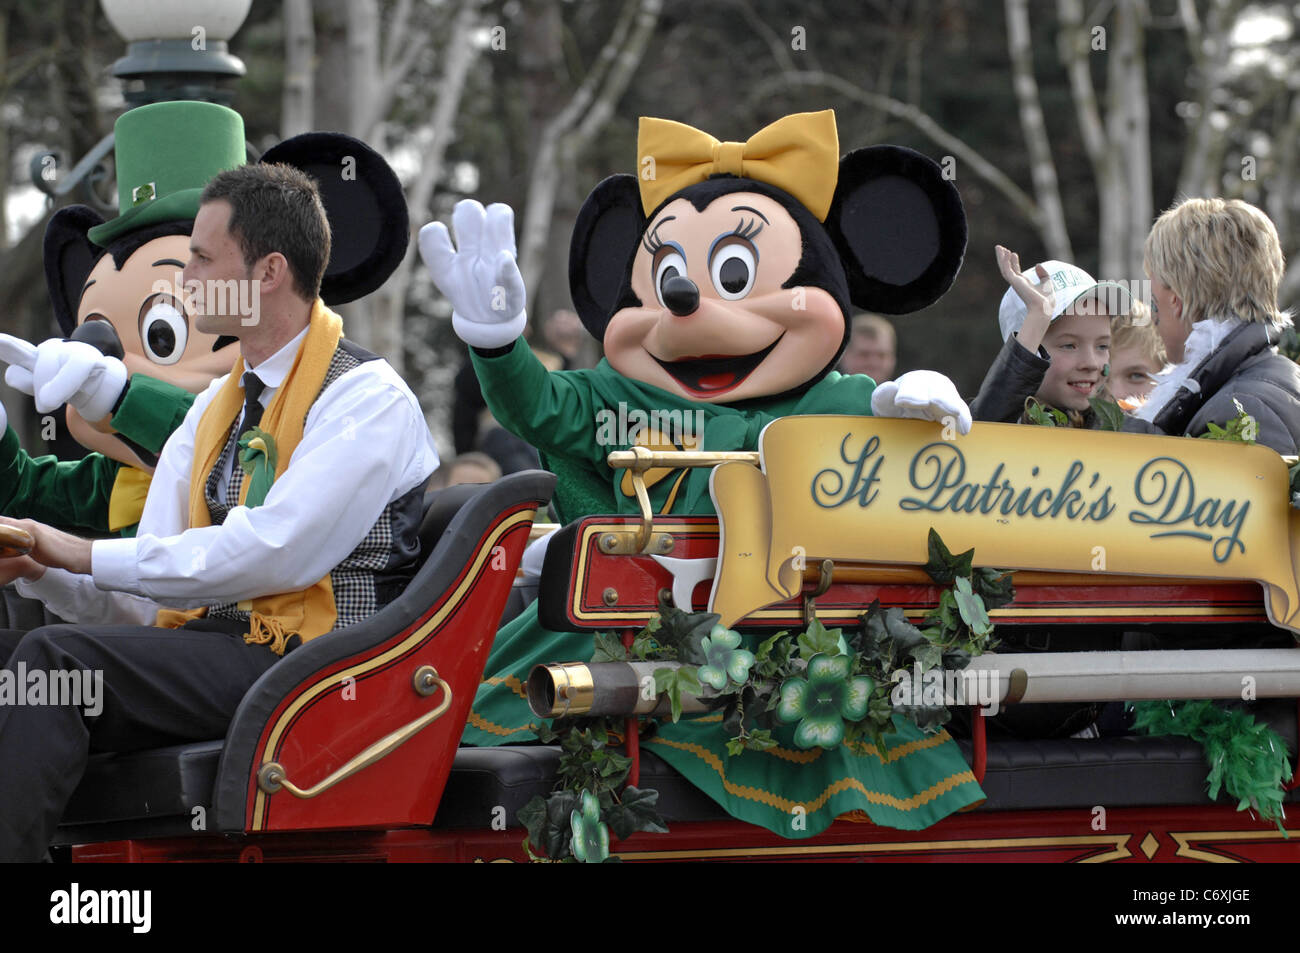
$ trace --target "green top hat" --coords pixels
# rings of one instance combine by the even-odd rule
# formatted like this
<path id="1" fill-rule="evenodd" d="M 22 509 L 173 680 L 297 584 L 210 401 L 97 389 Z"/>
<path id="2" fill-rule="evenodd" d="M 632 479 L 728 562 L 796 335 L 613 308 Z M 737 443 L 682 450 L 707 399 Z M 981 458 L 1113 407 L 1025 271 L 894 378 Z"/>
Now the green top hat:
<path id="1" fill-rule="evenodd" d="M 195 218 L 204 186 L 219 172 L 238 167 L 247 162 L 243 118 L 228 107 L 206 102 L 178 101 L 146 105 L 125 112 L 115 123 L 115 155 L 120 215 L 89 230 L 88 238 L 97 245 L 105 247 L 122 234 L 154 223 Z"/>

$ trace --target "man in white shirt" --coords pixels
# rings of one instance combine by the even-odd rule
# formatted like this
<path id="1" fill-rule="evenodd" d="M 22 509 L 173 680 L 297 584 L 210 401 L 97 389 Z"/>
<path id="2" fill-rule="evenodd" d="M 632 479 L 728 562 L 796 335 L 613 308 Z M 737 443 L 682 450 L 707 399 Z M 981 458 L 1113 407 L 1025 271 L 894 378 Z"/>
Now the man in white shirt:
<path id="1" fill-rule="evenodd" d="M 0 635 L 0 657 L 14 685 L 16 672 L 92 672 L 104 687 L 94 705 L 0 703 L 0 861 L 41 858 L 91 753 L 221 737 L 246 689 L 285 652 L 308 639 L 363 619 L 400 594 L 416 557 L 423 488 L 439 461 L 417 400 L 389 364 L 341 338 L 341 324 L 317 297 L 331 244 L 328 224 L 313 180 L 288 166 L 253 164 L 219 175 L 205 190 L 193 231 L 185 282 L 200 330 L 239 337 L 244 361 L 202 393 L 161 454 L 136 537 L 90 542 L 32 521 L 2 520 L 33 533 L 32 554 L 0 561 L 0 582 L 18 579 L 19 592 L 39 599 L 72 624 Z"/>

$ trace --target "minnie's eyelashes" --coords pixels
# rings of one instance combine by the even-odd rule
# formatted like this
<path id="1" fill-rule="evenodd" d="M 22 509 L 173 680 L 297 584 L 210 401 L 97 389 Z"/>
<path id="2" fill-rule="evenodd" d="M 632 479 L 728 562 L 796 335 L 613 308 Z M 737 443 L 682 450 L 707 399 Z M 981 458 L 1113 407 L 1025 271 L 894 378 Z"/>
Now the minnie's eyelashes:
<path id="1" fill-rule="evenodd" d="M 748 225 L 743 217 L 730 235 L 750 240 L 757 236 L 762 230 L 764 226 L 758 222 L 756 217 L 748 221 Z"/>
<path id="2" fill-rule="evenodd" d="M 643 245 L 646 249 L 652 255 L 665 245 L 664 241 L 658 237 L 658 230 L 665 224 L 676 219 L 676 216 L 667 216 L 655 224 L 654 228 L 648 231 L 643 238 Z"/>

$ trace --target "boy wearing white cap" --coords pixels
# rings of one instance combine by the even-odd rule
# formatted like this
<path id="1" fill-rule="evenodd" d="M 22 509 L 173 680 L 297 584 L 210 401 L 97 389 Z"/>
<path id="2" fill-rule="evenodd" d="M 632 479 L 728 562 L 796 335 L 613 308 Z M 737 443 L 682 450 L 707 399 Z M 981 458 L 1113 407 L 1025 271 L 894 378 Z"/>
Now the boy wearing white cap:
<path id="1" fill-rule="evenodd" d="M 1103 391 L 1109 359 L 1112 311 L 1128 310 L 1128 291 L 1115 283 L 1098 282 L 1080 267 L 1052 260 L 1022 272 L 1016 254 L 1001 246 L 995 247 L 1000 270 L 1011 286 L 1002 298 L 998 320 L 1005 344 L 986 376 L 971 409 L 974 420 L 1013 423 L 1024 420 L 1029 397 L 1065 413 L 1072 426 L 1090 427 L 1094 418 L 1088 401 Z"/>

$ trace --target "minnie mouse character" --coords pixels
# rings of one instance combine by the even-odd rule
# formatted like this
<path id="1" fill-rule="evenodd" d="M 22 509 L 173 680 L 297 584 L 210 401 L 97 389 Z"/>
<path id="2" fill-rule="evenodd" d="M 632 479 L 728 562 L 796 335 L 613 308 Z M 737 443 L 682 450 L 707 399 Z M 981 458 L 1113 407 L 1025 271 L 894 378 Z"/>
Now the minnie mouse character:
<path id="1" fill-rule="evenodd" d="M 436 283 L 453 304 L 453 328 L 469 344 L 488 407 L 502 424 L 541 450 L 546 465 L 560 476 L 555 503 L 560 518 L 638 510 L 629 475 L 606 466 L 606 454 L 636 443 L 664 449 L 754 450 L 764 425 L 788 414 L 873 414 L 952 420 L 963 434 L 970 429 L 970 413 L 949 379 L 932 371 L 914 371 L 886 384 L 832 370 L 848 341 L 850 305 L 895 315 L 925 307 L 946 292 L 961 265 L 967 226 L 958 193 L 932 160 L 893 145 L 860 149 L 839 159 L 834 114 L 828 111 L 785 117 L 743 143 L 722 142 L 681 123 L 642 118 L 639 131 L 639 176 L 615 175 L 596 186 L 579 213 L 571 245 L 569 273 L 573 302 L 586 327 L 604 346 L 606 358 L 592 371 L 547 372 L 518 339 L 526 323 L 524 288 L 515 261 L 512 211 L 506 206 L 461 202 L 452 215 L 459 251 L 439 222 L 421 229 L 420 250 Z M 770 752 L 728 759 L 720 725 L 687 720 L 660 728 L 654 749 L 733 814 L 787 836 L 811 836 L 847 810 L 865 809 L 877 823 L 915 830 L 983 797 L 947 736 L 930 736 L 890 764 L 906 764 L 905 771 L 886 770 L 878 757 L 857 755 L 840 746 L 787 778 Z M 529 740 L 531 715 L 509 685 L 538 661 L 589 656 L 590 638 L 542 631 L 533 608 L 499 632 L 464 740 L 477 745 Z M 647 473 L 652 505 L 659 513 L 711 513 L 707 469 Z M 634 418 L 701 422 L 696 429 L 611 435 L 601 420 Z M 788 812 L 774 807 L 797 794 L 809 811 L 805 830 L 791 832 Z M 898 743 L 920 740 L 917 729 L 898 723 Z"/>
<path id="2" fill-rule="evenodd" d="M 525 292 L 515 261 L 513 214 L 508 206 L 463 201 L 452 214 L 459 253 L 440 222 L 422 228 L 419 248 L 438 286 L 452 302 L 455 333 L 474 348 L 473 358 L 489 407 L 502 424 L 541 450 L 546 463 L 563 477 L 556 501 L 562 520 L 593 512 L 634 511 L 636 504 L 624 473 L 614 472 L 616 489 L 611 501 L 606 455 L 635 441 L 597 439 L 596 412 L 626 410 L 703 413 L 703 432 L 686 435 L 698 450 L 754 449 L 762 425 L 788 414 L 857 413 L 955 420 L 962 433 L 970 429 L 969 411 L 948 378 L 920 370 L 878 387 L 869 378 L 832 371 L 849 338 L 849 305 L 897 315 L 926 306 L 946 292 L 960 266 L 966 239 L 965 217 L 957 192 L 931 160 L 909 150 L 887 145 L 859 150 L 839 159 L 833 111 L 787 116 L 744 143 L 722 143 L 682 123 L 642 118 L 639 142 L 641 176 L 612 175 L 593 190 L 579 214 L 571 244 L 569 275 L 572 298 L 585 327 L 603 344 L 607 358 L 591 371 L 547 373 L 518 340 L 526 323 Z M 669 480 L 661 472 L 651 498 L 661 512 L 672 494 L 671 512 L 710 512 L 707 471 L 696 469 Z M 663 442 L 664 434 L 641 434 L 646 445 Z"/>

